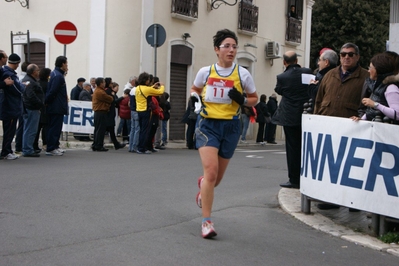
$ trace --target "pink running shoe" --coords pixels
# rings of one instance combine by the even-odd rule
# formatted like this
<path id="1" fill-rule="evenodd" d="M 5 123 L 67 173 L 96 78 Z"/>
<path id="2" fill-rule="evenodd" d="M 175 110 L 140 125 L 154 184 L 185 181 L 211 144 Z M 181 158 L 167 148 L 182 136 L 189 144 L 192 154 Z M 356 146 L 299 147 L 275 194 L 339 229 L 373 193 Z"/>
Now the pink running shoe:
<path id="1" fill-rule="evenodd" d="M 196 197 L 196 202 L 199 208 L 203 208 L 202 207 L 201 195 L 199 191 Z"/>
<path id="2" fill-rule="evenodd" d="M 211 221 L 207 221 L 202 223 L 202 237 L 206 239 L 209 239 L 216 236 L 217 234 L 214 229 L 213 223 Z"/>
<path id="3" fill-rule="evenodd" d="M 204 179 L 203 175 L 202 177 L 201 175 L 198 179 L 198 187 L 201 188 L 201 185 Z"/>

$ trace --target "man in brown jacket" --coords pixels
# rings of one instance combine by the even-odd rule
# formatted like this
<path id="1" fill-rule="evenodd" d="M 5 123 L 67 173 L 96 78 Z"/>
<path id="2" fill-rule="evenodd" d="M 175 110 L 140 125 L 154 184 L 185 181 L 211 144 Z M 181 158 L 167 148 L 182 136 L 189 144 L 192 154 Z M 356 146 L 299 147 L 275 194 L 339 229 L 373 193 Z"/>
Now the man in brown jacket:
<path id="1" fill-rule="evenodd" d="M 352 43 L 346 43 L 341 47 L 340 54 L 340 59 L 341 65 L 329 71 L 324 77 L 321 83 L 316 96 L 314 114 L 342 117 L 358 116 L 358 109 L 361 99 L 362 90 L 365 80 L 369 75 L 367 70 L 359 66 L 358 62 L 360 58 L 358 46 Z"/>
<path id="2" fill-rule="evenodd" d="M 96 78 L 96 89 L 93 94 L 92 101 L 92 108 L 94 112 L 94 141 L 92 145 L 92 151 L 108 151 L 108 149 L 104 148 L 104 137 L 106 130 L 106 125 L 107 125 L 106 121 L 108 112 L 112 102 L 113 102 L 115 98 L 105 92 L 105 82 L 104 78 L 98 77 L 100 78 Z"/>
<path id="3" fill-rule="evenodd" d="M 340 59 L 341 65 L 329 71 L 324 77 L 321 83 L 316 96 L 314 114 L 341 117 L 347 118 L 358 115 L 358 108 L 361 102 L 362 89 L 366 79 L 369 75 L 367 70 L 362 68 L 358 63 L 360 57 L 358 46 L 352 43 L 346 43 L 341 47 L 340 54 Z M 341 206 L 328 203 L 322 203 L 317 205 L 319 209 L 329 209 L 338 208 Z M 351 209 L 349 211 L 355 211 L 357 210 Z"/>

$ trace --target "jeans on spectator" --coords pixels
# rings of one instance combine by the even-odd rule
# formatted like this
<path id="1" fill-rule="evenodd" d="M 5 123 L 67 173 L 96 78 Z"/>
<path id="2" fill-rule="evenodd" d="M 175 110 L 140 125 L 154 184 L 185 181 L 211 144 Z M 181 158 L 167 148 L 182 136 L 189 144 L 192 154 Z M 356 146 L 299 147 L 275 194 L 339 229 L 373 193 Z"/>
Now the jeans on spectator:
<path id="1" fill-rule="evenodd" d="M 120 122 L 117 130 L 117 134 L 122 136 L 123 141 L 129 141 L 131 126 L 131 119 L 122 119 L 121 117 Z"/>
<path id="2" fill-rule="evenodd" d="M 241 119 L 242 117 L 242 131 L 241 140 L 245 141 L 246 140 L 246 136 L 249 125 L 249 117 L 247 115 L 243 114 L 242 113 Z"/>
<path id="3" fill-rule="evenodd" d="M 129 150 L 130 152 L 138 150 L 137 149 L 137 148 L 139 137 L 140 130 L 139 119 L 138 113 L 135 111 L 131 111 L 131 125 L 129 141 Z"/>
<path id="4" fill-rule="evenodd" d="M 23 114 L 24 124 L 23 136 L 22 141 L 22 151 L 24 155 L 34 154 L 35 152 L 33 145 L 35 140 L 40 119 L 40 110 L 34 110 L 26 109 L 26 113 Z"/>
<path id="5" fill-rule="evenodd" d="M 163 120 L 161 121 L 162 133 L 162 143 L 165 144 L 167 143 L 167 125 L 168 121 L 167 120 Z"/>

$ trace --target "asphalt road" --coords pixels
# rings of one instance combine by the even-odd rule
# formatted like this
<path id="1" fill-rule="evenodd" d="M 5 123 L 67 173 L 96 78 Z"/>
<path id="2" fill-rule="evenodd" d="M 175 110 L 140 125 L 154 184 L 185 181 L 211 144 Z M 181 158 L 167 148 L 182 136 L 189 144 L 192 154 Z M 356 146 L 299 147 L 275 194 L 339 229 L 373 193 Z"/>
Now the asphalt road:
<path id="1" fill-rule="evenodd" d="M 287 181 L 284 146 L 242 147 L 236 151 L 221 185 L 216 189 L 213 218 L 218 236 L 213 240 L 202 239 L 200 235 L 201 213 L 194 200 L 198 189 L 196 183 L 202 169 L 197 151 L 184 149 L 168 149 L 152 155 L 129 154 L 126 149 L 104 153 L 76 149 L 70 150 L 62 157 L 23 158 L 13 161 L 0 160 L 0 265 L 41 265 L 225 265 L 399 265 L 399 258 L 363 247 L 312 229 L 279 209 L 277 198 L 279 183 Z"/>

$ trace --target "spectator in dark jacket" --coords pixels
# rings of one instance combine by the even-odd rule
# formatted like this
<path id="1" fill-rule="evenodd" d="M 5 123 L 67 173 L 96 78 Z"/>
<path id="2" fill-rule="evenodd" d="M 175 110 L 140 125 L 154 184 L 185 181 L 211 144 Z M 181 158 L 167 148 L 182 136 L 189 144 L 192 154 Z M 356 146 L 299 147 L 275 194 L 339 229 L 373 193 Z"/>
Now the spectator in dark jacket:
<path id="1" fill-rule="evenodd" d="M 117 83 L 113 82 L 111 78 L 105 78 L 105 81 L 106 85 L 105 91 L 108 95 L 112 96 L 114 100 L 112 102 L 107 115 L 106 124 L 107 125 L 106 130 L 109 134 L 111 140 L 114 146 L 115 150 L 117 150 L 125 147 L 127 145 L 125 144 L 119 143 L 119 142 L 116 137 L 115 130 L 116 107 L 116 105 L 117 96 L 116 95 L 119 89 L 119 85 Z"/>
<path id="2" fill-rule="evenodd" d="M 2 106 L 4 99 L 4 90 L 7 86 L 15 84 L 14 83 L 14 82 L 10 77 L 6 78 L 3 79 L 3 67 L 7 62 L 8 57 L 6 53 L 2 50 L 0 50 L 0 120 L 2 116 L 1 114 L 2 110 Z"/>
<path id="3" fill-rule="evenodd" d="M 276 124 L 273 124 L 270 119 L 266 124 L 266 127 L 264 139 L 267 143 L 272 144 L 277 144 L 275 140 L 276 126 Z M 274 93 L 269 97 L 269 101 L 267 103 L 268 112 L 270 113 L 271 117 L 273 116 L 277 109 L 278 105 L 277 99 L 277 95 Z"/>
<path id="4" fill-rule="evenodd" d="M 36 152 L 40 152 L 41 150 L 38 145 L 40 135 L 41 133 L 42 144 L 43 150 L 47 144 L 46 136 L 48 128 L 48 119 L 45 106 L 43 106 L 40 111 L 40 119 L 36 136 L 34 142 L 33 147 Z M 39 77 L 39 83 L 41 87 L 44 94 L 45 95 L 46 95 L 48 84 L 49 77 L 52 70 L 48 68 L 44 68 L 40 70 Z"/>
<path id="5" fill-rule="evenodd" d="M 181 121 L 182 122 L 187 124 L 186 137 L 186 146 L 190 149 L 196 149 L 195 132 L 195 127 L 197 119 L 197 115 L 194 110 L 195 110 L 194 102 L 192 101 L 190 96 L 188 103 L 186 111 Z"/>
<path id="6" fill-rule="evenodd" d="M 164 118 L 161 122 L 162 138 L 162 142 L 161 147 L 163 147 L 167 145 L 167 141 L 168 137 L 167 136 L 167 125 L 168 121 L 170 118 L 170 114 L 171 106 L 169 100 L 168 102 L 169 96 L 170 95 L 166 92 L 164 92 L 164 93 L 160 98 L 160 107 L 162 108 L 164 116 Z"/>
<path id="7" fill-rule="evenodd" d="M 83 84 L 86 80 L 82 77 L 77 80 L 77 84 L 71 91 L 70 96 L 70 100 L 79 100 L 79 96 L 80 94 L 83 90 Z"/>
<path id="8" fill-rule="evenodd" d="M 59 140 L 62 132 L 62 128 L 64 115 L 68 115 L 68 100 L 66 84 L 64 77 L 68 70 L 68 62 L 66 56 L 58 56 L 55 63 L 55 69 L 51 73 L 45 100 L 47 106 L 46 110 L 48 115 L 47 147 L 46 151 L 46 155 L 53 156 L 61 156 L 65 152 L 62 148 L 61 150 Z"/>
<path id="9" fill-rule="evenodd" d="M 14 153 L 11 146 L 14 136 L 16 132 L 16 126 L 18 118 L 22 115 L 22 94 L 24 90 L 25 86 L 19 81 L 16 70 L 19 66 L 20 61 L 20 57 L 16 54 L 11 54 L 8 59 L 8 65 L 3 67 L 3 74 L 0 80 L 4 80 L 10 78 L 14 83 L 5 87 L 4 90 L 4 100 L 2 106 L 2 116 L 1 118 L 3 122 L 3 139 L 1 155 L 5 159 L 13 160 L 19 158 Z"/>
<path id="10" fill-rule="evenodd" d="M 279 185 L 288 188 L 299 188 L 300 184 L 301 143 L 302 136 L 301 133 L 301 118 L 303 110 L 303 104 L 308 101 L 308 84 L 302 84 L 302 74 L 312 74 L 312 70 L 308 68 L 302 68 L 298 65 L 297 54 L 293 51 L 287 51 L 284 55 L 284 59 L 283 63 L 286 68 L 285 72 L 277 76 L 277 83 L 275 88 L 275 92 L 281 95 L 282 99 L 278 108 L 272 119 L 272 123 L 283 126 L 286 144 L 286 152 L 288 171 L 289 181 L 286 183 Z"/>
<path id="11" fill-rule="evenodd" d="M 80 92 L 78 100 L 79 99 L 81 101 L 92 101 L 92 93 L 91 84 L 87 82 L 86 82 L 84 83 L 83 84 L 83 90 Z"/>
<path id="12" fill-rule="evenodd" d="M 263 94 L 260 96 L 260 100 L 259 103 L 255 106 L 257 113 L 256 121 L 258 124 L 258 129 L 256 141 L 259 144 L 264 145 L 263 139 L 264 135 L 264 131 L 267 120 L 270 120 L 270 116 L 266 103 L 266 96 L 267 95 Z"/>
<path id="13" fill-rule="evenodd" d="M 24 157 L 38 157 L 41 155 L 35 151 L 34 146 L 34 141 L 37 133 L 37 129 L 39 124 L 40 118 L 40 111 L 44 104 L 44 99 L 45 97 L 42 89 L 38 81 L 40 70 L 38 66 L 34 64 L 28 65 L 26 75 L 23 80 L 27 86 L 26 87 L 23 96 L 24 112 L 23 114 L 24 124 L 22 150 Z"/>

